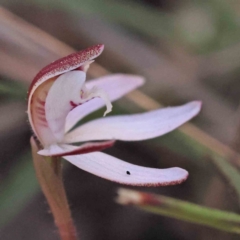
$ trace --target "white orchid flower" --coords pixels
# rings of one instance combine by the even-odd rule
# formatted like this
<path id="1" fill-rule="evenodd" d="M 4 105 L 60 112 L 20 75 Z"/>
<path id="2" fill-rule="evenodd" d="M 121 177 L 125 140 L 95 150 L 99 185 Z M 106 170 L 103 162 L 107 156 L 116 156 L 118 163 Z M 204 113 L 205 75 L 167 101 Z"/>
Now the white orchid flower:
<path id="1" fill-rule="evenodd" d="M 120 116 L 114 116 L 106 117 L 90 121 L 72 130 L 76 123 L 92 112 L 106 106 L 105 115 L 112 110 L 112 106 L 111 101 L 114 101 L 138 87 L 144 83 L 144 79 L 139 76 L 120 74 L 114 74 L 85 82 L 86 78 L 86 71 L 95 58 L 100 55 L 104 47 L 103 45 L 97 45 L 85 50 L 75 53 L 51 63 L 40 71 L 34 79 L 30 87 L 28 98 L 28 111 L 29 121 L 33 131 L 43 147 L 44 148 L 37 153 L 44 156 L 60 156 L 80 168 L 98 176 L 109 180 L 124 184 L 143 186 L 151 186 L 170 185 L 180 183 L 186 179 L 188 175 L 187 171 L 177 167 L 165 169 L 156 169 L 138 166 L 128 163 L 99 151 L 112 146 L 116 140 L 129 141 L 136 141 L 149 139 L 163 135 L 175 129 L 189 120 L 199 113 L 201 106 L 199 101 L 190 102 L 182 106 L 160 109 L 144 113 Z M 76 143 L 80 144 L 78 146 L 74 145 Z"/>

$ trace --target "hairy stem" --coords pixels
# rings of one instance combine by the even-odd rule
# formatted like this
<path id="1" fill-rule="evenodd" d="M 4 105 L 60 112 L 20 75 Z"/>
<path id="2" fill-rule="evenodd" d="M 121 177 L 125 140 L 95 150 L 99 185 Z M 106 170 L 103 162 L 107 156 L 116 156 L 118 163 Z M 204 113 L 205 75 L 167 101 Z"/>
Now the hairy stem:
<path id="1" fill-rule="evenodd" d="M 52 157 L 46 158 L 36 153 L 39 149 L 35 141 L 32 136 L 31 140 L 32 152 L 35 170 L 39 183 L 51 209 L 55 222 L 56 226 L 58 227 L 59 233 L 61 237 L 61 240 L 77 240 L 77 236 L 75 227 L 72 219 L 70 210 L 68 204 L 66 195 L 62 179 L 61 163 L 60 159 L 56 157 Z"/>

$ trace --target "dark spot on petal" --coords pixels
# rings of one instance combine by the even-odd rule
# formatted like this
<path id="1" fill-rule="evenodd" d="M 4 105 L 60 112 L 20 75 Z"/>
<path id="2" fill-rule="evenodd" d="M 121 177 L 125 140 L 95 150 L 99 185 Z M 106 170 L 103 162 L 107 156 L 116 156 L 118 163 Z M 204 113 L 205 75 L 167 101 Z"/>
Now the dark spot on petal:
<path id="1" fill-rule="evenodd" d="M 126 174 L 128 175 L 132 174 L 128 171 L 126 171 Z"/>

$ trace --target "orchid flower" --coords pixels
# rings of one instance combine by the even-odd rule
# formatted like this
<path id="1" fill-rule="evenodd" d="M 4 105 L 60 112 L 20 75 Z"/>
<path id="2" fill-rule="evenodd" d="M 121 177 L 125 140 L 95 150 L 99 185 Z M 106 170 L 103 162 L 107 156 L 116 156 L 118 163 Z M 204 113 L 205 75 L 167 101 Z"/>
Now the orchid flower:
<path id="1" fill-rule="evenodd" d="M 60 156 L 79 168 L 106 179 L 124 184 L 143 186 L 151 186 L 170 185 L 180 183 L 186 179 L 188 175 L 187 171 L 177 167 L 165 169 L 157 169 L 138 166 L 128 163 L 99 151 L 112 146 L 116 140 L 129 141 L 139 141 L 154 138 L 170 132 L 191 119 L 200 112 L 201 104 L 199 101 L 194 101 L 181 106 L 165 108 L 143 113 L 120 116 L 112 116 L 96 119 L 74 128 L 77 123 L 92 112 L 106 106 L 106 110 L 104 116 L 112 110 L 112 106 L 111 102 L 116 100 L 138 87 L 144 83 L 144 79 L 139 76 L 123 74 L 114 74 L 92 80 L 86 82 L 86 72 L 93 60 L 102 53 L 104 45 L 96 45 L 85 50 L 75 53 L 51 63 L 40 71 L 34 79 L 30 87 L 28 95 L 28 111 L 29 121 L 34 133 L 42 145 L 42 149 L 37 153 L 44 156 Z"/>

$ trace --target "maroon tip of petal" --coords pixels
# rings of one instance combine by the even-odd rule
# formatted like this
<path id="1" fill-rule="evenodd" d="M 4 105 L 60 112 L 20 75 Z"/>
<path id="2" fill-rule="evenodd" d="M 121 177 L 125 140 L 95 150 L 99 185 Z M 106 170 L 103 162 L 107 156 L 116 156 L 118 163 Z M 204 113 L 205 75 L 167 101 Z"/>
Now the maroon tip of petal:
<path id="1" fill-rule="evenodd" d="M 146 187 L 161 187 L 177 185 L 182 183 L 186 181 L 189 175 L 188 171 L 187 173 L 186 171 L 186 176 L 185 176 L 182 178 L 178 180 L 166 182 L 161 181 L 157 183 L 145 183 L 135 184 L 119 182 L 115 181 L 118 183 L 122 185 L 129 186 Z"/>
<path id="2" fill-rule="evenodd" d="M 46 66 L 36 75 L 31 84 L 29 88 L 28 95 L 29 96 L 33 87 L 38 81 L 40 79 L 45 76 L 50 75 L 57 76 L 59 71 L 59 75 L 61 72 L 69 70 L 73 70 L 79 67 L 83 63 L 92 59 L 100 55 L 104 49 L 104 45 L 102 44 L 98 44 L 78 52 L 74 53 L 71 54 L 65 57 L 59 59 L 53 62 Z"/>

